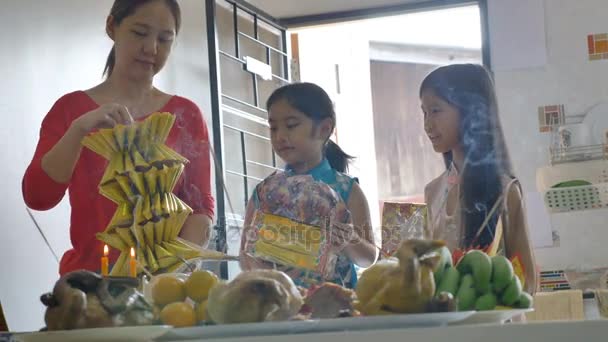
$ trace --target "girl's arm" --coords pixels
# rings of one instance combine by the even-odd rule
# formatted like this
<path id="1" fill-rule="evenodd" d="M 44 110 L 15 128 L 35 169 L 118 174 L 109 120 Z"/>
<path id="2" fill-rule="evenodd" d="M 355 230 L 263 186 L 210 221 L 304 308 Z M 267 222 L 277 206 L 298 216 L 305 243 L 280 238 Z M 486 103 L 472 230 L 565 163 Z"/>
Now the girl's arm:
<path id="1" fill-rule="evenodd" d="M 347 206 L 351 214 L 355 235 L 351 241 L 343 250 L 353 262 L 362 267 L 369 267 L 375 262 L 377 255 L 377 248 L 374 241 L 374 237 L 372 229 L 368 203 L 364 194 L 359 185 L 356 183 L 353 185 Z"/>
<path id="2" fill-rule="evenodd" d="M 519 257 L 524 268 L 525 278 L 525 283 L 524 290 L 531 294 L 535 293 L 538 285 L 536 265 L 532 246 L 529 237 L 522 196 L 519 186 L 511 186 L 508 193 L 507 202 L 508 227 L 505 227 L 505 245 L 508 258 Z"/>
<path id="3" fill-rule="evenodd" d="M 248 239 L 253 238 L 249 235 L 253 234 L 253 230 L 251 226 L 252 221 L 255 210 L 254 196 L 256 196 L 256 193 L 254 193 L 251 198 L 248 202 L 245 215 L 243 229 L 241 237 L 241 243 L 239 255 L 240 259 L 240 266 L 243 271 L 246 271 L 256 269 L 272 269 L 273 267 L 272 263 L 265 262 L 247 254 L 244 250 L 248 242 Z"/>
<path id="4" fill-rule="evenodd" d="M 433 192 L 431 189 L 432 183 L 430 183 L 425 186 L 424 193 L 424 201 L 426 205 L 426 221 L 423 228 L 423 239 L 432 239 L 433 223 L 433 213 L 431 209 L 431 205 L 434 201 L 433 196 Z"/>

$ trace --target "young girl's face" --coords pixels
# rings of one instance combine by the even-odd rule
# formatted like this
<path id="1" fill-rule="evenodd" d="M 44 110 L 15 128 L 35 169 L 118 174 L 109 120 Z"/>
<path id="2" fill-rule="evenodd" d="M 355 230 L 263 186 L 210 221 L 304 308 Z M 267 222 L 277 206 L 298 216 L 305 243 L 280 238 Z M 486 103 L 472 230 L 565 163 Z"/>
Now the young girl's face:
<path id="1" fill-rule="evenodd" d="M 174 16 L 164 1 L 151 1 L 137 8 L 134 14 L 126 18 L 118 25 L 114 25 L 109 21 L 108 32 L 115 44 L 116 60 L 115 70 L 119 70 L 136 79 L 150 79 L 163 68 L 171 50 L 176 33 L 176 24 Z"/>
<path id="2" fill-rule="evenodd" d="M 432 144 L 435 151 L 441 153 L 445 153 L 450 151 L 460 145 L 460 136 L 459 132 L 460 122 L 460 113 L 456 108 L 437 96 L 431 89 L 423 92 L 421 96 L 422 108 L 424 115 L 424 129 Z"/>
<path id="3" fill-rule="evenodd" d="M 269 111 L 269 121 L 271 134 L 271 143 L 274 150 L 285 163 L 292 166 L 308 162 L 313 163 L 319 161 L 322 155 L 323 146 L 328 136 L 331 129 L 325 121 L 320 124 L 315 125 L 314 121 L 301 112 L 294 108 L 285 100 L 281 99 L 270 106 Z M 315 167 L 317 165 L 305 165 L 309 168 Z"/>

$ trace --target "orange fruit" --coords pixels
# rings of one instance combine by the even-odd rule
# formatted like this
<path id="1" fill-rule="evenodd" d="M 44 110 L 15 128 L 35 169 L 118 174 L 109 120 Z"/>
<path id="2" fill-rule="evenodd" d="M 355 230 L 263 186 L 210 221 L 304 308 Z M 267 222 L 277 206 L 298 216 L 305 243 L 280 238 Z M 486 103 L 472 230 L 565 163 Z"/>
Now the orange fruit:
<path id="1" fill-rule="evenodd" d="M 171 303 L 184 301 L 186 297 L 185 285 L 184 281 L 175 277 L 166 275 L 167 276 L 160 276 L 155 283 L 152 288 L 152 298 L 155 304 L 161 307 Z"/>
<path id="2" fill-rule="evenodd" d="M 166 305 L 160 313 L 160 317 L 163 324 L 170 325 L 176 327 L 188 327 L 196 325 L 196 315 L 195 311 L 191 305 L 187 303 L 183 302 L 177 302 Z"/>
<path id="3" fill-rule="evenodd" d="M 185 287 L 187 296 L 196 302 L 200 302 L 207 299 L 210 289 L 216 285 L 219 280 L 217 276 L 213 273 L 209 271 L 204 270 L 200 270 L 192 273 L 185 283 Z"/>
<path id="4" fill-rule="evenodd" d="M 195 309 L 196 313 L 196 318 L 198 322 L 203 322 L 207 320 L 207 313 L 206 309 L 207 305 L 207 300 L 204 300 L 204 301 L 198 304 L 197 305 Z"/>

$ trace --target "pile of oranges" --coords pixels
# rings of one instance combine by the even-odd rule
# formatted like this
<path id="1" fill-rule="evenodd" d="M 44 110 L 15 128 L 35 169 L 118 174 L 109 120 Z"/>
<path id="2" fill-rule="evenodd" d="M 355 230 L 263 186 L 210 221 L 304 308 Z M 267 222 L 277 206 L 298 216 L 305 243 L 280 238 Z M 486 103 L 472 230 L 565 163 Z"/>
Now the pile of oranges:
<path id="1" fill-rule="evenodd" d="M 160 310 L 159 315 L 163 324 L 170 325 L 177 327 L 186 327 L 193 326 L 207 319 L 206 310 L 207 299 L 210 291 L 219 281 L 218 277 L 214 273 L 204 270 L 192 272 L 186 279 L 175 274 L 164 274 L 159 276 L 152 285 L 151 292 L 152 299 L 156 308 Z"/>

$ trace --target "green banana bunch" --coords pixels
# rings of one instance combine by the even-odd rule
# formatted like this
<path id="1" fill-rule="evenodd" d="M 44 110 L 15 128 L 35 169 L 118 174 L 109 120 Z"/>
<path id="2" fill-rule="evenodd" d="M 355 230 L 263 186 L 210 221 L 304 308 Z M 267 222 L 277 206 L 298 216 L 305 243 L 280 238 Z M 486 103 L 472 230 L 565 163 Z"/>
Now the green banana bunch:
<path id="1" fill-rule="evenodd" d="M 499 296 L 499 300 L 502 305 L 524 309 L 532 307 L 533 303 L 533 299 L 531 295 L 523 291 L 519 277 L 515 275 L 511 262 L 503 256 L 496 256 L 492 258 L 493 272 L 493 290 L 496 295 Z"/>
<path id="2" fill-rule="evenodd" d="M 452 267 L 450 250 L 440 250 L 441 256 L 450 255 L 449 263 L 442 259 L 439 266 L 435 271 L 434 275 L 437 282 L 436 296 L 442 293 L 450 293 L 456 298 L 458 310 L 476 310 L 483 311 L 496 309 L 499 305 L 518 308 L 529 308 L 533 306 L 533 297 L 522 290 L 521 282 L 514 272 L 511 262 L 504 256 L 495 256 L 490 258 L 487 254 L 479 250 L 472 250 L 465 254 L 456 267 Z"/>
<path id="3" fill-rule="evenodd" d="M 462 277 L 462 281 L 456 295 L 458 310 L 463 311 L 472 310 L 474 307 L 476 299 L 476 291 L 474 285 L 474 279 L 471 274 L 467 274 Z"/>
<path id="4" fill-rule="evenodd" d="M 450 267 L 444 271 L 440 282 L 437 287 L 436 292 L 437 295 L 443 292 L 451 293 L 454 297 L 459 289 L 460 279 L 460 274 L 456 268 Z"/>
<path id="5" fill-rule="evenodd" d="M 499 255 L 492 257 L 492 273 L 493 291 L 496 293 L 501 293 L 510 283 L 514 274 L 514 271 L 511 263 L 506 257 Z"/>
<path id="6" fill-rule="evenodd" d="M 445 274 L 446 270 L 453 267 L 452 256 L 450 251 L 447 246 L 444 246 L 439 249 L 435 251 L 440 255 L 440 260 L 434 272 L 434 276 L 435 284 L 440 284 L 443 276 Z"/>
<path id="7" fill-rule="evenodd" d="M 472 250 L 465 254 L 461 261 L 458 263 L 457 268 L 461 274 L 472 274 L 474 279 L 474 286 L 478 293 L 483 294 L 490 292 L 490 283 L 492 275 L 492 262 L 489 256 L 485 253 L 479 250 Z"/>

